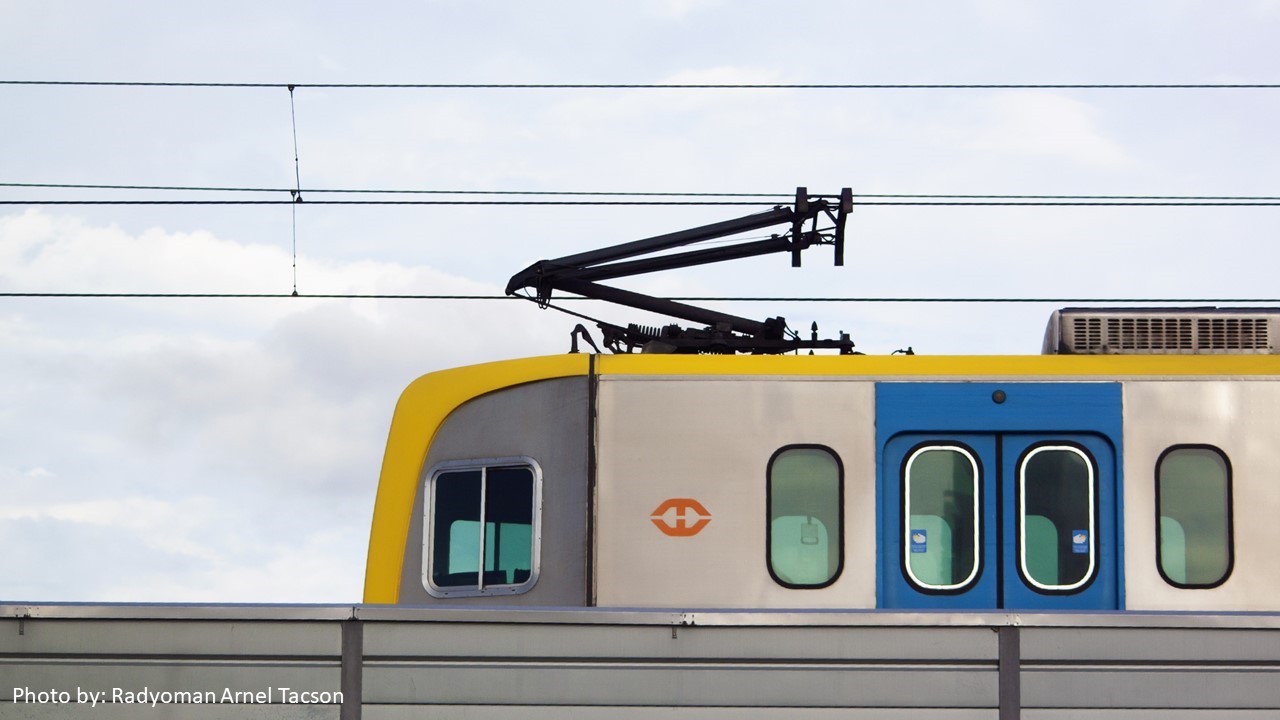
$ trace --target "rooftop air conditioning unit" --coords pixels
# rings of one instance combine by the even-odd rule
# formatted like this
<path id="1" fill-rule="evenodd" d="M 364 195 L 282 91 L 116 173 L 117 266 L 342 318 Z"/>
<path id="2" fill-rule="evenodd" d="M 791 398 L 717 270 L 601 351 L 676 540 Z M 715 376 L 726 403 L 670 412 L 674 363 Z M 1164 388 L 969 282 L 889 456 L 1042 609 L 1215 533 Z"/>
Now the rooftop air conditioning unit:
<path id="1" fill-rule="evenodd" d="M 1277 354 L 1275 338 L 1280 338 L 1280 308 L 1229 308 L 1199 307 L 1193 308 L 1106 309 L 1102 308 L 1066 308 L 1053 312 L 1047 328 L 1042 353 L 1047 354 L 1185 354 Z"/>

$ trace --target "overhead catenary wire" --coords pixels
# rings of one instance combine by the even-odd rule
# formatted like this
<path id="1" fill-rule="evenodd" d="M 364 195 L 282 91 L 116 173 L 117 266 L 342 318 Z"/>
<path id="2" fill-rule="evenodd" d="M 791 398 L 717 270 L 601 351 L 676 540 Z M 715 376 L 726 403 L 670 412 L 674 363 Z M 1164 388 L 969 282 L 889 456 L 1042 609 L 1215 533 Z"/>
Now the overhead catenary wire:
<path id="1" fill-rule="evenodd" d="M 289 90 L 295 160 L 294 188 L 196 187 L 172 185 L 126 185 L 0 182 L 1 188 L 228 192 L 291 192 L 290 200 L 128 199 L 48 199 L 0 200 L 0 205 L 176 205 L 274 205 L 288 203 L 294 206 L 294 272 L 292 293 L 0 292 L 4 298 L 136 298 L 269 299 L 291 297 L 319 299 L 494 300 L 527 299 L 509 296 L 422 294 L 300 294 L 297 290 L 296 245 L 296 206 L 302 202 L 294 95 L 295 88 L 358 89 L 613 89 L 732 90 L 736 89 L 879 90 L 1063 89 L 1086 90 L 1137 89 L 1280 89 L 1280 84 L 1238 83 L 1094 84 L 802 84 L 780 83 L 744 84 L 702 83 L 655 84 L 519 83 L 254 83 L 39 80 L 0 80 L 0 86 L 182 87 L 189 88 L 281 88 Z M 657 206 L 698 205 L 761 205 L 766 200 L 790 199 L 791 193 L 730 193 L 509 191 L 409 189 L 314 189 L 306 189 L 307 194 L 387 194 L 544 197 L 700 198 L 695 200 L 647 200 L 411 199 L 335 199 L 307 200 L 308 205 L 525 205 L 634 205 Z M 855 196 L 855 204 L 866 206 L 1062 206 L 1219 207 L 1280 205 L 1280 197 L 1270 196 L 867 194 Z M 1277 298 L 1169 298 L 995 297 L 973 298 L 943 297 L 716 297 L 668 297 L 672 300 L 715 302 L 949 303 L 1244 304 L 1267 304 L 1280 302 Z M 568 296 L 557 301 L 587 299 Z M 729 200 L 705 198 L 754 198 Z"/>
<path id="2" fill-rule="evenodd" d="M 294 95 L 295 88 L 441 89 L 984 89 L 1278 89 L 1280 84 L 1167 83 L 1163 84 L 741 84 L 684 83 L 674 84 L 486 83 L 272 83 L 0 80 L 0 85 L 130 87 L 255 88 L 287 89 L 289 93 L 295 158 L 295 184 L 293 188 L 201 187 L 170 185 L 128 185 L 0 182 L 0 188 L 231 192 L 291 192 L 290 200 L 130 199 L 48 199 L 0 200 L 0 205 L 98 205 L 111 206 L 214 205 L 235 206 L 291 204 L 294 209 L 294 285 L 292 294 L 260 293 L 0 293 L 0 297 L 269 298 L 281 297 L 453 300 L 517 299 L 505 296 L 308 294 L 297 293 L 296 244 L 296 206 L 302 202 Z M 760 206 L 766 200 L 789 200 L 791 193 L 723 193 L 483 190 L 306 188 L 307 194 L 387 194 L 546 197 L 700 198 L 695 200 L 582 200 L 334 199 L 308 200 L 309 205 L 443 205 L 609 205 L 677 206 L 681 205 Z M 1280 196 L 1067 195 L 879 194 L 854 195 L 856 204 L 864 206 L 1060 206 L 1219 207 L 1280 205 Z M 689 297 L 669 299 L 691 301 L 1005 303 L 1274 303 L 1280 300 L 1265 298 L 881 298 Z M 704 198 L 754 198 L 730 200 Z"/>
<path id="3" fill-rule="evenodd" d="M 206 186 L 8 182 L 0 182 L 0 187 L 35 189 L 75 189 L 250 193 L 347 194 L 498 196 L 627 197 L 734 198 L 750 198 L 788 200 L 794 198 L 794 192 L 730 192 L 515 190 L 372 188 L 301 188 L 299 177 L 298 187 Z M 1218 201 L 1247 202 L 1280 201 L 1280 196 L 1266 195 L 1133 195 L 1009 194 L 883 193 L 854 193 L 853 199 L 909 199 L 966 200 L 1083 200 Z M 298 153 L 295 144 L 295 162 Z"/>
<path id="4" fill-rule="evenodd" d="M 1280 200 L 1232 201 L 1065 200 L 1061 201 L 1033 200 L 1020 201 L 1012 200 L 859 200 L 855 197 L 854 204 L 860 206 L 896 206 L 945 207 L 950 206 L 1031 207 L 1280 207 Z M 772 203 L 735 200 L 691 200 L 685 201 L 663 200 L 381 200 L 329 200 L 307 201 L 307 205 L 336 206 L 747 206 L 758 207 Z M 0 206 L 257 206 L 300 204 L 293 200 L 206 200 L 202 199 L 170 200 L 49 200 L 35 198 L 23 200 L 0 200 Z"/>
<path id="5" fill-rule="evenodd" d="M 201 88 L 253 88 L 276 89 L 299 88 L 328 89 L 365 89 L 536 90 L 753 90 L 757 89 L 806 90 L 953 90 L 1056 89 L 1085 90 L 1207 90 L 1280 89 L 1278 83 L 299 83 L 275 82 L 207 82 L 52 80 L 11 80 L 0 80 L 0 86 Z"/>
<path id="6" fill-rule="evenodd" d="M 297 191 L 308 194 L 402 194 L 522 196 L 609 196 L 632 197 L 743 197 L 788 199 L 794 197 L 794 192 L 766 193 L 719 192 L 701 192 L 595 191 L 517 190 L 347 188 L 304 188 L 298 187 Z M 144 185 L 55 183 L 0 182 L 0 187 L 39 189 L 81 189 L 126 190 L 277 193 L 292 192 L 296 188 L 270 187 Z M 886 195 L 883 197 L 905 197 L 902 195 Z"/>
<path id="7" fill-rule="evenodd" d="M 983 303 L 990 304 L 1057 304 L 1070 303 L 1125 304 L 1267 304 L 1280 303 L 1280 298 L 1207 297 L 1193 298 L 1167 297 L 1095 297 L 1073 296 L 1020 297 L 1014 296 L 993 297 L 847 296 L 833 297 L 811 296 L 670 296 L 662 299 L 691 302 L 848 303 L 922 303 L 955 304 Z M 65 299 L 284 299 L 288 298 L 311 299 L 388 300 L 479 301 L 530 300 L 525 295 L 336 293 L 240 292 L 115 292 L 90 291 L 78 292 L 0 291 L 0 298 Z M 603 300 L 572 296 L 560 296 L 554 301 L 608 302 Z"/>

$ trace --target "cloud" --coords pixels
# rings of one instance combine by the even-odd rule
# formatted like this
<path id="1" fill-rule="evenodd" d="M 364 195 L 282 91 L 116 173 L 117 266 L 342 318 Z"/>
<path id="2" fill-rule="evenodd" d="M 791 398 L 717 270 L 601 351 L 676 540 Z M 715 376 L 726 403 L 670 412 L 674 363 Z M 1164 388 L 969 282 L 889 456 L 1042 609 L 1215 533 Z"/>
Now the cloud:
<path id="1" fill-rule="evenodd" d="M 0 509 L 0 521 L 30 520 L 77 524 L 115 529 L 137 535 L 152 549 L 199 558 L 208 558 L 210 554 L 206 546 L 194 540 L 193 536 L 205 533 L 210 500 L 203 497 L 191 497 L 179 503 L 168 502 L 146 497 L 132 497 L 121 499 L 99 499 L 76 502 L 47 504 L 8 505 Z M 174 522 L 178 518 L 184 518 L 186 522 Z"/>
<path id="2" fill-rule="evenodd" d="M 514 301 L 438 304 L 408 301 L 285 299 L 279 300 L 13 300 L 0 313 L 1 430 L 9 448 L 1 473 L 11 500 L 0 511 L 0 530 L 9 552 L 28 558 L 16 572 L 29 573 L 7 583 L 5 593 L 64 600 L 206 600 L 355 601 L 359 596 L 368 527 L 387 426 L 399 392 L 417 375 L 444 367 L 547 350 L 572 327 L 558 317 L 529 308 L 513 323 Z M 0 278 L 7 289 L 157 290 L 198 266 L 206 290 L 225 291 L 251 286 L 284 258 L 280 250 L 217 237 L 205 231 L 175 232 L 154 228 L 133 234 L 115 227 L 34 211 L 0 218 Z M 308 281 L 327 292 L 495 294 L 499 288 L 427 268 L 380 261 L 309 260 Z M 99 553 L 118 572 L 78 574 Z"/>
<path id="3" fill-rule="evenodd" d="M 366 530 L 366 523 L 335 523 L 326 517 L 311 516 L 311 526 L 285 535 L 276 524 L 263 522 L 263 513 L 247 512 L 243 505 L 201 496 L 167 502 L 147 497 L 37 505 L 7 506 L 0 510 L 0 541 L 10 550 L 2 601 L 292 602 L 356 602 L 360 598 L 364 544 L 351 542 Z M 279 517 L 298 506 L 291 504 L 269 508 Z"/>
<path id="4" fill-rule="evenodd" d="M 689 15 L 706 12 L 724 6 L 726 0 L 658 0 L 657 5 L 659 12 L 666 16 L 681 20 L 685 19 Z"/>
<path id="5" fill-rule="evenodd" d="M 1086 103 L 1061 95 L 1045 92 L 1007 92 L 995 96 L 988 102 L 981 126 L 966 144 L 970 149 L 1001 154 L 1059 159 L 1074 165 L 1111 169 L 1122 168 L 1133 164 L 1133 160 L 1119 143 L 1109 138 L 1099 122 L 1100 112 Z"/>
<path id="6" fill-rule="evenodd" d="M 51 215 L 33 209 L 21 215 L 0 217 L 0 281 L 11 290 L 98 291 L 107 292 L 133 290 L 143 286 L 158 292 L 262 292 L 281 285 L 281 279 L 289 277 L 290 257 L 283 249 L 257 245 L 240 245 L 231 240 L 218 238 L 207 232 L 169 232 L 155 227 L 133 237 L 116 226 L 90 226 L 73 217 Z"/>
<path id="7" fill-rule="evenodd" d="M 973 5 L 974 10 L 979 18 L 986 24 L 1009 32 L 1030 33 L 1040 25 L 1042 9 L 1032 3 L 1018 2 L 1018 0 L 976 0 Z"/>
<path id="8" fill-rule="evenodd" d="M 1265 19 L 1273 19 L 1280 18 L 1280 0 L 1252 0 L 1248 3 L 1248 7 L 1252 13 Z"/>

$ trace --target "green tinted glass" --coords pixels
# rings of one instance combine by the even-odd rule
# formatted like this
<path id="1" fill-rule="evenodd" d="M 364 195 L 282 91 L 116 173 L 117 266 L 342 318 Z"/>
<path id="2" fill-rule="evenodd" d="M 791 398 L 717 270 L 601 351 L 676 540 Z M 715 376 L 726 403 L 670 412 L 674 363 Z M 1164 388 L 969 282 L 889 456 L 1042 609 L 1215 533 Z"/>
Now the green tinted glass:
<path id="1" fill-rule="evenodd" d="M 931 446 L 917 449 L 907 460 L 904 472 L 905 492 L 904 563 L 913 582 L 925 589 L 952 590 L 965 586 L 976 577 L 978 564 L 978 474 L 976 462 L 968 451 L 957 446 Z"/>
<path id="2" fill-rule="evenodd" d="M 1032 449 L 1024 458 L 1020 470 L 1020 552 L 1023 575 L 1030 584 L 1044 590 L 1072 590 L 1083 586 L 1092 574 L 1095 563 L 1094 474 L 1092 462 L 1082 450 L 1068 446 L 1045 446 Z"/>
<path id="3" fill-rule="evenodd" d="M 435 480 L 434 534 L 431 540 L 432 558 L 432 582 L 439 587 L 473 586 L 478 584 L 479 555 L 481 542 L 479 528 L 481 501 L 482 473 L 478 469 L 465 471 L 441 473 Z"/>
<path id="4" fill-rule="evenodd" d="M 430 554 L 431 582 L 437 588 L 453 590 L 473 589 L 479 593 L 493 586 L 520 585 L 530 580 L 534 561 L 535 476 L 529 467 L 493 467 L 440 472 L 432 483 L 434 495 Z"/>
<path id="5" fill-rule="evenodd" d="M 778 453 L 770 464 L 768 481 L 769 525 L 769 567 L 774 577 L 788 586 L 817 587 L 827 585 L 835 579 L 841 566 L 841 518 L 840 495 L 841 473 L 838 461 L 830 451 L 822 448 L 789 448 Z"/>
<path id="6" fill-rule="evenodd" d="M 485 547 L 485 585 L 521 583 L 528 579 L 532 565 L 533 475 L 528 468 L 493 468 L 486 471 L 485 496 L 486 536 Z"/>
<path id="7" fill-rule="evenodd" d="M 1230 474 L 1226 458 L 1216 448 L 1200 447 L 1173 448 L 1163 456 L 1157 469 L 1159 529 L 1159 563 L 1164 576 L 1174 584 L 1189 586 L 1212 586 L 1224 581 L 1231 567 Z"/>

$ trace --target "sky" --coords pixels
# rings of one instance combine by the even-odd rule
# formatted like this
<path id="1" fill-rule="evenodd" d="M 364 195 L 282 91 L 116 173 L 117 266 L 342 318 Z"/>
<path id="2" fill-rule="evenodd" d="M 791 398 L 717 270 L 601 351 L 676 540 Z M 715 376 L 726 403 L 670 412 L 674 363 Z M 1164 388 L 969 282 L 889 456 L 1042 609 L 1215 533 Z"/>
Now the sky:
<path id="1" fill-rule="evenodd" d="M 803 185 L 815 193 L 993 195 L 1280 196 L 1277 142 L 1280 90 L 361 89 L 297 87 L 292 96 L 281 84 L 1278 84 L 1280 0 L 889 3 L 821 0 L 794 6 L 755 0 L 636 0 L 626 3 L 574 2 L 214 3 L 0 0 L 0 81 L 273 83 L 267 88 L 0 85 L 0 206 L 0 293 L 286 293 L 310 294 L 500 294 L 509 276 L 535 261 L 745 215 L 770 206 L 361 206 L 291 205 L 51 205 L 52 200 L 228 199 L 227 193 L 13 187 L 22 184 L 276 188 L 232 199 L 287 200 L 289 188 L 786 194 Z M 0 601 L 358 602 L 381 453 L 397 395 L 417 375 L 462 364 L 566 352 L 574 319 L 521 302 L 285 298 L 271 299 L 0 298 Z M 1274 298 L 1278 207 L 958 207 L 861 205 L 850 216 L 845 268 L 831 267 L 829 249 L 810 250 L 799 270 L 780 255 L 635 279 L 621 285 L 660 295 L 909 298 Z M 753 319 L 783 314 L 795 328 L 850 333 L 859 350 L 880 355 L 909 346 L 921 354 L 1036 354 L 1053 303 L 739 303 L 716 306 Z M 655 320 L 623 308 L 580 303 L 572 307 L 620 324 Z"/>

